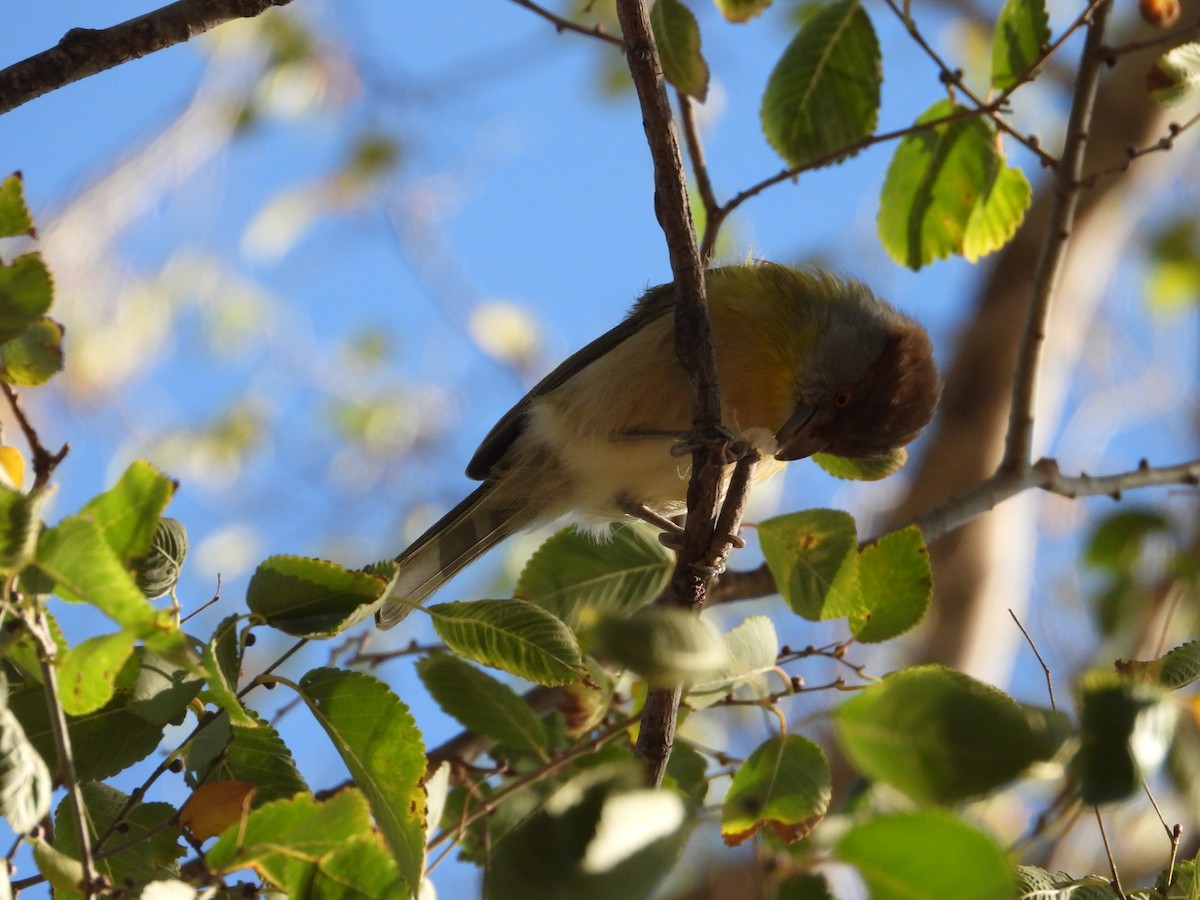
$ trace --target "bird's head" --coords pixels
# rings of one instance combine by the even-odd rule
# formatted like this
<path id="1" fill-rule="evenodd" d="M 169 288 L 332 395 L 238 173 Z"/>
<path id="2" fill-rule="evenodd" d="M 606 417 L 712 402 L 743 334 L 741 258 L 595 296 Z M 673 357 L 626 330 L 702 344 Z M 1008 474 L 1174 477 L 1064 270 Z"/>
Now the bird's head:
<path id="1" fill-rule="evenodd" d="M 877 457 L 898 449 L 912 441 L 932 418 L 940 390 L 929 337 L 920 325 L 875 300 L 878 314 L 868 328 L 860 317 L 844 330 L 836 325 L 818 340 L 816 351 L 798 376 L 795 411 L 776 433 L 777 460 L 797 460 L 819 452 L 850 458 Z"/>

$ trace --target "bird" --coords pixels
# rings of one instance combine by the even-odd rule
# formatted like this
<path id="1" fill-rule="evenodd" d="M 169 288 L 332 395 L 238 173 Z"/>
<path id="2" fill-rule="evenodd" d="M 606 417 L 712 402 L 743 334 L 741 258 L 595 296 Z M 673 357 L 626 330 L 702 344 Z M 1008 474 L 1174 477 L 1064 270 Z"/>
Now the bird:
<path id="1" fill-rule="evenodd" d="M 620 324 L 573 354 L 531 389 L 488 433 L 465 469 L 468 477 L 483 483 L 397 556 L 398 579 L 375 621 L 381 629 L 393 627 L 457 573 L 509 535 L 571 515 L 590 527 L 637 517 L 670 528 L 669 518 L 685 511 L 691 459 L 677 450 L 691 433 L 693 416 L 690 382 L 674 351 L 675 286 L 671 283 L 647 289 Z M 753 260 L 706 271 L 705 285 L 716 360 L 723 426 L 734 440 L 763 456 L 752 477 L 757 481 L 774 474 L 788 462 L 822 453 L 859 460 L 887 455 L 913 441 L 932 417 L 941 390 L 930 339 L 922 325 L 875 296 L 863 282 L 817 269 Z"/>

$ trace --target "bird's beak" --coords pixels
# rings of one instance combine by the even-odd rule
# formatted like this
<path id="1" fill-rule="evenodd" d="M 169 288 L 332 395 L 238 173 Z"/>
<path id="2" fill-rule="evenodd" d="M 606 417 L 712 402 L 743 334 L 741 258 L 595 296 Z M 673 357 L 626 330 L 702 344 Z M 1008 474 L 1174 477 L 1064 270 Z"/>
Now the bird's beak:
<path id="1" fill-rule="evenodd" d="M 823 450 L 828 444 L 828 440 L 816 434 L 816 407 L 797 406 L 793 414 L 776 434 L 777 450 L 774 457 L 778 460 L 791 461 L 806 458 Z"/>

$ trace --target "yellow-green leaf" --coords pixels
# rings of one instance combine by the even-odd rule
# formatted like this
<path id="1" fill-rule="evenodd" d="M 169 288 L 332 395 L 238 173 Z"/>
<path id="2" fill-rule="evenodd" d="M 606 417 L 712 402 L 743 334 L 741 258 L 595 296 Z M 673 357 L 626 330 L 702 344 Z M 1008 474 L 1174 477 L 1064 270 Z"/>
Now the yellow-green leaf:
<path id="1" fill-rule="evenodd" d="M 665 78 L 680 91 L 702 102 L 706 99 L 709 77 L 709 70 L 700 50 L 701 39 L 698 25 L 691 11 L 679 0 L 656 0 L 650 10 L 650 19 Z"/>

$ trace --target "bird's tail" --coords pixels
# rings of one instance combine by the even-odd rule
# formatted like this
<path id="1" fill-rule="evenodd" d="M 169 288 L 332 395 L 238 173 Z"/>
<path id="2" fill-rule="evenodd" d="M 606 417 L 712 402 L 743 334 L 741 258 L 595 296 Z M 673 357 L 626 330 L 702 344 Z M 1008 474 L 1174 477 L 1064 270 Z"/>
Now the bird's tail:
<path id="1" fill-rule="evenodd" d="M 527 525 L 519 504 L 499 499 L 492 485 L 484 483 L 431 527 L 395 560 L 399 565 L 399 577 L 391 596 L 395 602 L 388 602 L 376 615 L 377 626 L 383 630 L 393 627 L 457 573 L 495 545 Z"/>

